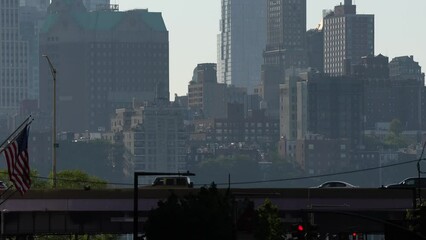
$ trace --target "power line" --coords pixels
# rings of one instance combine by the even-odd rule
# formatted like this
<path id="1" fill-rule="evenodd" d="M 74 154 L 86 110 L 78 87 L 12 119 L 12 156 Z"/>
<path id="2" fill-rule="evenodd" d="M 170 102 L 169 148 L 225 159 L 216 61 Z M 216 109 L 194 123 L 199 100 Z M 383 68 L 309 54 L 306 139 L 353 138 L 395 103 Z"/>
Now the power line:
<path id="1" fill-rule="evenodd" d="M 414 160 L 409 160 L 409 161 L 373 167 L 354 170 L 338 172 L 334 173 L 322 174 L 316 175 L 287 178 L 275 179 L 263 180 L 251 181 L 231 182 L 232 185 L 238 185 L 257 184 L 275 182 L 293 181 L 310 179 L 315 178 L 335 176 L 364 172 L 380 169 L 393 167 L 417 162 L 419 159 Z M 99 184 L 114 185 L 129 186 L 133 186 L 133 183 L 113 182 L 103 182 L 79 180 L 73 179 L 57 178 L 57 181 L 74 182 L 78 183 Z M 47 180 L 49 180 L 52 178 L 40 176 L 32 176 L 32 178 Z M 212 183 L 194 184 L 194 186 L 204 186 L 209 185 Z M 227 185 L 230 183 L 214 183 L 217 185 Z M 0 173 L 4 175 L 8 172 L 0 172 Z M 426 158 L 422 158 L 421 160 L 426 160 Z"/>
<path id="2" fill-rule="evenodd" d="M 257 184 L 263 183 L 278 182 L 289 181 L 302 180 L 316 178 L 323 177 L 327 177 L 341 175 L 356 173 L 370 171 L 384 168 L 388 168 L 396 166 L 408 164 L 413 163 L 419 161 L 419 159 L 415 159 L 417 160 L 412 160 L 404 162 L 386 165 L 384 165 L 376 167 L 365 168 L 356 170 L 345 171 L 334 173 L 323 174 L 308 176 L 294 177 L 290 178 L 276 179 L 254 181 L 231 182 L 231 184 L 236 185 Z M 228 183 L 214 183 L 217 185 L 228 185 Z M 196 185 L 208 185 L 206 184 L 193 184 Z M 426 159 L 422 159 L 422 160 L 426 160 Z"/>

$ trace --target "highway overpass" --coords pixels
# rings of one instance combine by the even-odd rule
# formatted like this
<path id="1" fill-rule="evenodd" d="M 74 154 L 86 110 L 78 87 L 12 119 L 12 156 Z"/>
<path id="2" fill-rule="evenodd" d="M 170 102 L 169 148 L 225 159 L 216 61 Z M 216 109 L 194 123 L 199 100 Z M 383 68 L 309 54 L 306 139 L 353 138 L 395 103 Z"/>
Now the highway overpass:
<path id="1" fill-rule="evenodd" d="M 16 194 L 0 205 L 0 228 L 2 236 L 44 234 L 99 234 L 103 233 L 120 234 L 132 233 L 133 227 L 133 189 L 108 189 L 106 190 L 47 190 L 43 191 L 31 190 L 23 196 Z M 325 232 L 354 231 L 376 233 L 384 233 L 385 221 L 396 222 L 404 218 L 406 210 L 412 208 L 415 195 L 415 191 L 404 189 L 326 189 L 309 188 L 305 189 L 230 189 L 237 200 L 247 198 L 254 202 L 256 207 L 261 205 L 267 197 L 279 207 L 283 221 L 289 223 L 299 221 L 307 216 L 311 217 L 314 222 L 319 225 L 319 230 Z M 157 189 L 145 188 L 139 190 L 138 208 L 141 223 L 145 220 L 149 211 L 157 206 L 158 201 L 168 197 L 172 191 L 179 195 L 194 193 L 199 189 Z"/>

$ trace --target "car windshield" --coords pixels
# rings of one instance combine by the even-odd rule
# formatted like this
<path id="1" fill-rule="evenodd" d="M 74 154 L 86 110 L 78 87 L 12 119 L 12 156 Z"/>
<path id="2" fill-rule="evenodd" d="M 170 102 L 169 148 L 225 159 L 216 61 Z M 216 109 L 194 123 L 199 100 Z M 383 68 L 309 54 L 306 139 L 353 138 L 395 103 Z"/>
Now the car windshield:
<path id="1" fill-rule="evenodd" d="M 419 183 L 418 178 L 408 178 L 410 179 L 406 179 L 403 183 L 404 185 L 408 185 L 412 186 L 413 185 L 417 185 Z M 422 186 L 426 186 L 426 178 L 420 178 L 420 185 Z"/>
<path id="2" fill-rule="evenodd" d="M 325 188 L 336 187 L 344 187 L 348 186 L 344 183 L 340 182 L 328 182 L 323 184 L 319 187 Z"/>

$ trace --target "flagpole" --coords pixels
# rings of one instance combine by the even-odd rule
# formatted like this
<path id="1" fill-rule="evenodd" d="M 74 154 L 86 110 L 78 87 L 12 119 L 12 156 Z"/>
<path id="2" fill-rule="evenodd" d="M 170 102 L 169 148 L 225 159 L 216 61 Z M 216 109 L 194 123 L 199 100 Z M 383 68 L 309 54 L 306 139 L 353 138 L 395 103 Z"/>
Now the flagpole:
<path id="1" fill-rule="evenodd" d="M 19 126 L 19 127 L 14 130 L 4 141 L 0 146 L 0 153 L 3 149 L 3 145 L 9 141 L 23 126 L 28 124 L 32 122 L 30 121 L 31 122 L 27 122 L 31 119 L 31 115 L 29 115 Z"/>

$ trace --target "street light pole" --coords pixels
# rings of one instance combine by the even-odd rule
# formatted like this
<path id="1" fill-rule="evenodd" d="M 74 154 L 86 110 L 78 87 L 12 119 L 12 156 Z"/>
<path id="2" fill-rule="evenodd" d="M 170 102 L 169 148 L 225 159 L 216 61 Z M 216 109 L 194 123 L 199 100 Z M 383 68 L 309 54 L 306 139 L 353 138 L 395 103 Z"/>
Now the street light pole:
<path id="1" fill-rule="evenodd" d="M 53 116 L 52 137 L 52 173 L 53 187 L 55 190 L 56 186 L 56 149 L 58 146 L 56 142 L 56 74 L 57 72 L 47 55 L 43 55 L 46 59 L 49 65 L 50 70 L 53 78 Z"/>

